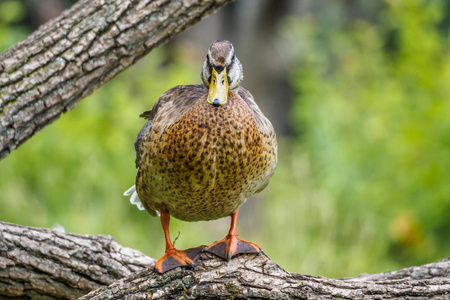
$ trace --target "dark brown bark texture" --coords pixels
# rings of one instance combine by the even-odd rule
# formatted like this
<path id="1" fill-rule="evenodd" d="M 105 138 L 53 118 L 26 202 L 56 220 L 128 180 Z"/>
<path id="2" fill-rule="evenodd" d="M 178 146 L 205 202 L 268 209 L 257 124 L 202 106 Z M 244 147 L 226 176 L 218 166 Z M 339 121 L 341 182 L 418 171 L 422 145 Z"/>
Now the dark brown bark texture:
<path id="1" fill-rule="evenodd" d="M 38 131 L 72 108 L 82 99 L 153 49 L 233 0 L 80 0 L 70 9 L 64 12 L 57 18 L 46 23 L 26 39 L 0 55 L 0 160 Z"/>
<path id="2" fill-rule="evenodd" d="M 354 278 L 334 279 L 297 274 L 288 272 L 264 255 L 239 255 L 228 262 L 207 253 L 202 254 L 194 270 L 186 268 L 178 268 L 161 275 L 153 269 L 155 260 L 137 251 L 118 245 L 112 237 L 103 235 L 89 236 L 70 234 L 44 229 L 32 228 L 6 223 L 0 223 L 0 298 L 75 299 L 83 295 L 82 299 L 256 299 L 450 299 L 450 258 L 430 264 L 378 274 L 365 274 Z"/>

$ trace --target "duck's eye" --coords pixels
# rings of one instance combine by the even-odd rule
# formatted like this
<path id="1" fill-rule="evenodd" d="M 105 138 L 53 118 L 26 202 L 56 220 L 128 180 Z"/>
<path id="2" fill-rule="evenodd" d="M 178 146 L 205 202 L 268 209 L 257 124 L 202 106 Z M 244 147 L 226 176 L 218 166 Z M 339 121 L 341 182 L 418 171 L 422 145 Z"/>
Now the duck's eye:
<path id="1" fill-rule="evenodd" d="M 231 59 L 234 60 L 235 56 L 235 55 L 234 51 Z"/>
<path id="2" fill-rule="evenodd" d="M 225 83 L 224 79 L 223 78 L 221 83 L 222 83 L 223 86 Z"/>
<path id="3" fill-rule="evenodd" d="M 213 79 L 213 84 L 216 85 L 216 79 Z"/>

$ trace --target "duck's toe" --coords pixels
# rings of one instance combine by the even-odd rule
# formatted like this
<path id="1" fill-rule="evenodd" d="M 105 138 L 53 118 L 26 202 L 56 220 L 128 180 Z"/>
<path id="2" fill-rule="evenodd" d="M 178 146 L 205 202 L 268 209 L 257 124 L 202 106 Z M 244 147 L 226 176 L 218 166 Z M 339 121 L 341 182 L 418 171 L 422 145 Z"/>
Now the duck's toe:
<path id="1" fill-rule="evenodd" d="M 174 248 L 166 250 L 166 254 L 158 260 L 154 268 L 160 273 L 164 273 L 177 267 L 181 266 L 185 266 L 194 267 L 195 263 L 205 247 L 206 246 L 198 246 L 200 247 L 185 249 L 187 250 L 179 250 Z"/>
<path id="2" fill-rule="evenodd" d="M 260 247 L 257 244 L 239 239 L 236 235 L 229 235 L 221 240 L 215 242 L 211 245 L 205 248 L 203 251 L 212 253 L 224 259 L 229 260 L 233 257 L 238 254 L 245 253 L 260 253 L 261 251 Z"/>

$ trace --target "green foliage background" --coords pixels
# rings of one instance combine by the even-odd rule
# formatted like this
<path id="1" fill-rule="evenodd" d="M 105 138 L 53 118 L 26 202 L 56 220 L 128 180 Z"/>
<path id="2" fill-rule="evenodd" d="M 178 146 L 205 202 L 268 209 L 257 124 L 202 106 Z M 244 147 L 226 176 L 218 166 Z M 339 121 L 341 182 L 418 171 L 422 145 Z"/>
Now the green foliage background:
<path id="1" fill-rule="evenodd" d="M 445 1 L 385 1 L 381 10 L 370 19 L 347 19 L 340 2 L 334 2 L 316 14 L 299 17 L 287 16 L 280 30 L 280 42 L 296 56 L 290 83 L 296 92 L 291 117 L 298 131 L 295 136 L 279 139 L 279 166 L 267 190 L 260 196 L 244 205 L 239 227 L 240 236 L 258 243 L 271 258 L 290 271 L 327 276 L 352 276 L 365 272 L 378 272 L 428 262 L 450 255 L 450 154 L 450 59 L 448 30 L 443 29 Z M 193 52 L 200 51 L 194 44 L 186 43 L 175 48 L 175 61 L 167 62 L 167 48 L 161 47 L 107 84 L 0 162 L 0 220 L 32 226 L 51 227 L 60 224 L 69 232 L 113 235 L 121 244 L 138 249 L 153 257 L 160 257 L 165 249 L 159 220 L 137 210 L 122 194 L 135 180 L 133 142 L 144 121 L 136 116 L 150 108 L 163 92 L 178 84 L 200 83 L 201 62 Z M 189 223 L 174 220 L 171 227 L 172 235 L 182 232 L 176 246 L 185 248 L 213 242 L 226 234 L 229 220 Z M 11 25 L 23 15 L 20 1 L 0 2 L 0 50 L 5 50 L 27 35 L 26 29 Z"/>

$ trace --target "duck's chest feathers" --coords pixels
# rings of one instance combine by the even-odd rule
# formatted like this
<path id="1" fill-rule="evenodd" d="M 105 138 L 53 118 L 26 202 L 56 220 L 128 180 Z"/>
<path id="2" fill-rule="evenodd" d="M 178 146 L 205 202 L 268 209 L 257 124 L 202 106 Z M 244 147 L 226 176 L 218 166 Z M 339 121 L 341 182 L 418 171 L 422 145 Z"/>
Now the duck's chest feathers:
<path id="1" fill-rule="evenodd" d="M 243 101 L 236 97 L 230 97 L 229 101 L 225 106 L 214 107 L 203 101 L 198 102 L 184 115 L 164 132 L 164 139 L 167 139 L 161 153 L 169 162 L 174 163 L 180 167 L 184 165 L 189 172 L 201 168 L 204 173 L 234 171 L 248 164 L 249 155 L 258 155 L 254 152 L 261 148 L 261 138 L 250 109 Z"/>
<path id="2" fill-rule="evenodd" d="M 152 129 L 154 134 L 150 134 L 148 162 L 139 171 L 137 187 L 143 200 L 150 208 L 158 210 L 162 208 L 168 209 L 173 216 L 185 220 L 208 220 L 230 215 L 249 197 L 254 194 L 273 172 L 262 134 L 258 129 L 252 111 L 241 98 L 229 94 L 228 104 L 216 108 L 200 100 L 176 121 L 163 130 Z"/>

